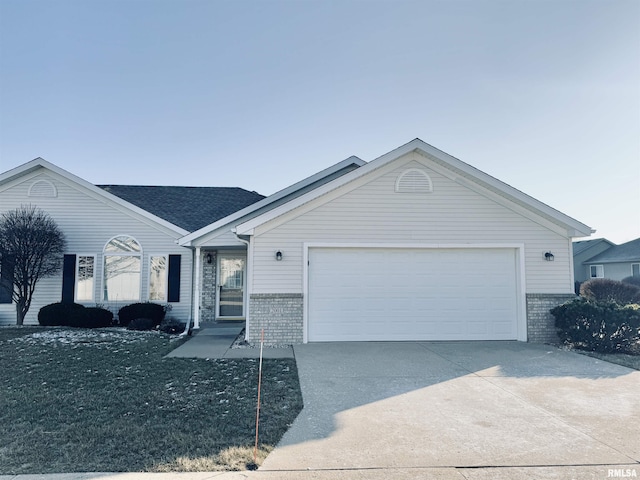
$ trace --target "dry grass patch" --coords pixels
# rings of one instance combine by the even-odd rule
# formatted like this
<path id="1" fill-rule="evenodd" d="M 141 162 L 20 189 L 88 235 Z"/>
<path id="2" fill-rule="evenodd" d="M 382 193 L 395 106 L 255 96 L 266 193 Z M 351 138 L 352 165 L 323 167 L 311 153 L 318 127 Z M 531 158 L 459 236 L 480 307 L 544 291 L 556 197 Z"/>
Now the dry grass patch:
<path id="1" fill-rule="evenodd" d="M 166 354 L 178 345 L 176 338 L 154 332 L 134 332 L 117 329 L 82 330 L 78 329 L 33 327 L 2 327 L 0 331 L 0 422 L 0 474 L 55 473 L 86 471 L 199 471 L 244 469 L 248 451 L 252 463 L 257 389 L 258 361 L 252 359 L 218 360 L 163 358 Z M 295 360 L 264 360 L 261 416 L 260 459 L 278 442 L 303 407 Z"/>

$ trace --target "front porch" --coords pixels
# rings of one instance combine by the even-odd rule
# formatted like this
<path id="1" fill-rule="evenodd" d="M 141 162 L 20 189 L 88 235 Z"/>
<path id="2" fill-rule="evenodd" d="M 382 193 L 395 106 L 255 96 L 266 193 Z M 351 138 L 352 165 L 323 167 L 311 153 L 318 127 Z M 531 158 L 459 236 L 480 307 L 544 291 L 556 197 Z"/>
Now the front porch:
<path id="1" fill-rule="evenodd" d="M 246 250 L 234 249 L 227 249 L 197 248 L 194 284 L 194 314 L 193 329 L 199 329 L 205 326 L 212 326 L 214 322 L 225 321 L 233 321 L 244 322 L 246 318 L 246 271 L 247 257 Z"/>

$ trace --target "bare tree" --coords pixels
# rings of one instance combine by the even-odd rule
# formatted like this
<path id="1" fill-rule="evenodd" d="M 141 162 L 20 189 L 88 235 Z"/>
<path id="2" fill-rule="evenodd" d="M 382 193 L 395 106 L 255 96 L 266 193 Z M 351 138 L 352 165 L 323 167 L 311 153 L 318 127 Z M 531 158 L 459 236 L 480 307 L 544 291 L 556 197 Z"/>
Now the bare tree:
<path id="1" fill-rule="evenodd" d="M 46 212 L 29 205 L 3 213 L 0 217 L 0 258 L 3 283 L 0 288 L 10 289 L 12 298 L 16 305 L 17 325 L 22 325 L 30 306 L 37 282 L 43 278 L 54 275 L 61 269 L 65 244 L 64 235 L 55 222 Z"/>

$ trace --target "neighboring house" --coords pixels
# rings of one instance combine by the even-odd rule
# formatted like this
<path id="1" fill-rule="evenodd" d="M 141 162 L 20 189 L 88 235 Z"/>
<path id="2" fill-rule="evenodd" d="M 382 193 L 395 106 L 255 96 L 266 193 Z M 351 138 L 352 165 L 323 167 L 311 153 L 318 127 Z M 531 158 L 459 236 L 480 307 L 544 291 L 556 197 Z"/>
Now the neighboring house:
<path id="1" fill-rule="evenodd" d="M 579 285 L 590 278 L 590 269 L 584 262 L 616 245 L 607 239 L 602 238 L 600 239 L 596 239 L 577 241 L 573 242 L 573 253 L 574 275 L 574 279 L 576 283 L 576 288 L 579 288 Z"/>
<path id="2" fill-rule="evenodd" d="M 208 320 L 245 319 L 247 340 L 256 342 L 264 328 L 265 341 L 272 344 L 323 341 L 398 340 L 513 340 L 545 342 L 556 338 L 550 308 L 573 297 L 572 238 L 590 236 L 592 229 L 434 147 L 416 139 L 366 164 L 354 156 L 266 198 L 235 188 L 243 201 L 224 210 L 205 198 L 187 197 L 185 187 L 96 187 L 40 159 L 0 175 L 0 197 L 3 211 L 31 202 L 47 211 L 60 224 L 68 239 L 68 256 L 75 256 L 75 299 L 84 303 L 102 303 L 113 309 L 130 301 L 121 298 L 132 284 L 136 299 L 173 304 L 172 316 L 191 320 L 195 329 Z M 27 321 L 34 323 L 39 306 L 60 300 L 65 282 L 63 276 L 43 281 Z M 119 276 L 113 264 L 130 262 L 137 268 L 127 281 L 113 280 Z M 166 285 L 177 285 L 171 270 L 180 270 L 178 301 Z M 0 322 L 11 323 L 14 313 L 0 307 Z M 178 201 L 164 199 L 173 193 Z M 48 196 L 32 194 L 43 190 Z"/>
<path id="3" fill-rule="evenodd" d="M 576 283 L 597 278 L 605 278 L 619 281 L 627 277 L 634 276 L 640 277 L 640 238 L 618 245 L 603 239 L 578 242 L 574 243 L 574 264 Z"/>

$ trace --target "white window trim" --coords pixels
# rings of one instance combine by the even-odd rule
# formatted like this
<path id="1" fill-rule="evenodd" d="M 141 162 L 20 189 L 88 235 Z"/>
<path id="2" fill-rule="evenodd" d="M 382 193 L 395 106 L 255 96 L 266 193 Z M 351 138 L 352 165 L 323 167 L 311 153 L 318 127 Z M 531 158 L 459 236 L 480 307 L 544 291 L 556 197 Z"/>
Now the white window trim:
<path id="1" fill-rule="evenodd" d="M 604 265 L 600 264 L 592 264 L 594 265 L 589 265 L 590 272 L 589 273 L 589 278 L 592 279 L 600 278 L 604 278 Z M 592 268 L 595 267 L 596 269 L 596 276 L 592 276 L 591 273 L 591 268 Z M 598 276 L 598 267 L 600 268 L 601 274 L 602 275 Z"/>
<path id="2" fill-rule="evenodd" d="M 74 285 L 74 299 L 77 303 L 81 303 L 94 302 L 96 297 L 96 288 L 98 283 L 97 278 L 97 271 L 96 267 L 97 263 L 97 254 L 76 254 L 76 259 Z M 93 286 L 90 299 L 79 299 L 78 295 L 80 257 L 93 257 Z"/>
<path id="3" fill-rule="evenodd" d="M 141 243 L 133 235 L 125 234 L 119 234 L 110 238 L 104 245 L 102 252 L 101 292 L 100 297 L 104 302 L 141 302 L 143 298 L 144 266 L 144 251 Z M 104 288 L 106 268 L 106 258 L 109 256 L 120 256 L 139 257 L 140 261 L 139 299 L 104 299 Z M 128 237 L 134 240 L 140 248 L 140 252 L 133 252 L 129 253 L 125 252 L 116 253 L 106 252 L 106 246 L 117 237 Z"/>
<path id="4" fill-rule="evenodd" d="M 161 253 L 150 253 L 148 256 L 147 266 L 148 266 L 148 282 L 147 300 L 150 302 L 168 302 L 168 289 L 169 267 L 169 254 Z M 155 299 L 151 300 L 151 286 L 152 272 L 151 267 L 152 263 L 152 259 L 157 257 L 162 257 L 165 259 L 164 290 L 163 294 L 164 298 L 160 300 Z"/>
<path id="5" fill-rule="evenodd" d="M 634 274 L 633 272 L 634 266 L 638 265 L 637 266 L 639 267 L 637 267 L 639 271 L 640 274 L 640 263 L 632 263 L 631 266 L 631 276 L 635 275 Z"/>

